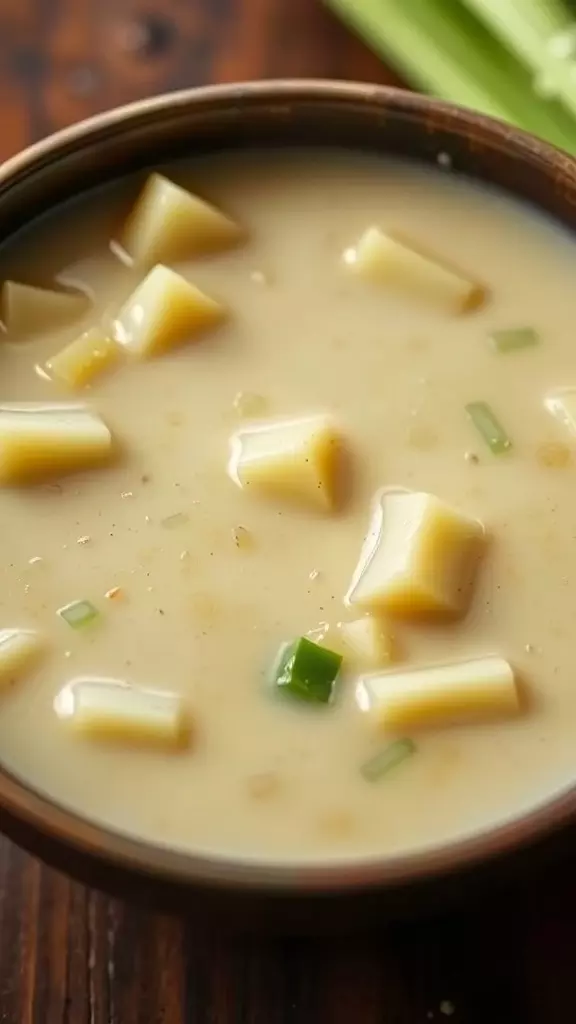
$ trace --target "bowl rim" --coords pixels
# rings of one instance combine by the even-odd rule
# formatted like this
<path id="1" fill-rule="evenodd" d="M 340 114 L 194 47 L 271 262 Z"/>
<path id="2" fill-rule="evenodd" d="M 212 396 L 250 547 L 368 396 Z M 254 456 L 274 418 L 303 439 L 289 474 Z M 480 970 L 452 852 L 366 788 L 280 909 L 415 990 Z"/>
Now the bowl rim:
<path id="1" fill-rule="evenodd" d="M 308 860 L 278 861 L 215 853 L 195 853 L 155 844 L 99 824 L 66 807 L 11 774 L 0 762 L 0 817 L 7 834 L 19 838 L 21 825 L 26 833 L 66 850 L 108 868 L 137 873 L 151 880 L 174 882 L 185 885 L 206 884 L 225 889 L 298 892 L 345 891 L 387 888 L 426 881 L 466 869 L 536 843 L 576 818 L 576 782 L 509 820 L 451 842 L 406 853 Z M 0 191 L 4 191 L 23 174 L 29 174 L 70 147 L 75 148 L 125 126 L 182 109 L 195 111 L 238 107 L 240 114 L 245 107 L 332 101 L 344 105 L 374 104 L 402 116 L 434 121 L 445 117 L 451 131 L 492 149 L 510 153 L 541 167 L 557 181 L 565 178 L 576 184 L 576 159 L 517 128 L 446 102 L 392 87 L 355 82 L 318 79 L 272 80 L 194 87 L 141 100 L 100 113 L 53 134 L 6 161 L 0 168 Z"/>

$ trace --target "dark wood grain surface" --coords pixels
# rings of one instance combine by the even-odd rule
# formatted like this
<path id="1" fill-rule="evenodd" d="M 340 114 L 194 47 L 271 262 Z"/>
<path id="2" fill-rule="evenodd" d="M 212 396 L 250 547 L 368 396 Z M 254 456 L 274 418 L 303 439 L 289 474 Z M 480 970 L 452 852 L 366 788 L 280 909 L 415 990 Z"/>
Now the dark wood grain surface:
<path id="1" fill-rule="evenodd" d="M 424 1024 L 451 1020 L 456 1024 L 573 1024 L 576 1020 L 576 889 L 552 890 L 544 873 L 507 907 L 499 895 L 483 907 L 426 922 L 383 927 L 381 934 L 351 939 L 208 940 L 195 921 L 163 918 L 88 890 L 47 868 L 0 839 L 0 1024 Z M 212 81 L 281 76 L 325 76 L 393 83 L 395 77 L 313 0 L 100 0 L 0 0 L 0 157 L 6 157 L 42 135 L 102 109 L 163 90 Z"/>

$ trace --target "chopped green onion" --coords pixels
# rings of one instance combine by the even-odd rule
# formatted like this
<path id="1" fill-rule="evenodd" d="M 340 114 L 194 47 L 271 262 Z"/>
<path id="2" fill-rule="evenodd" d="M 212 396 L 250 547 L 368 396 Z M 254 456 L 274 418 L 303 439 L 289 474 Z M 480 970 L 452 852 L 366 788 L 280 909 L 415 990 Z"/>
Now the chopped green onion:
<path id="1" fill-rule="evenodd" d="M 322 647 L 303 637 L 284 646 L 281 650 L 274 675 L 274 685 L 279 689 L 287 692 L 297 698 L 309 702 L 328 703 L 332 696 L 334 684 L 342 663 L 342 655 Z"/>
<path id="2" fill-rule="evenodd" d="M 72 628 L 77 629 L 82 628 L 99 615 L 98 609 L 86 600 L 81 600 L 72 602 L 58 610 L 58 615 L 66 621 Z"/>
<path id="3" fill-rule="evenodd" d="M 495 348 L 498 352 L 503 354 L 538 344 L 541 340 L 539 334 L 531 327 L 516 328 L 499 330 L 492 333 L 491 340 Z"/>
<path id="4" fill-rule="evenodd" d="M 364 779 L 369 782 L 379 781 L 382 777 L 416 752 L 417 748 L 413 741 L 407 737 L 393 742 L 361 766 L 360 771 Z"/>
<path id="5" fill-rule="evenodd" d="M 466 405 L 465 409 L 473 424 L 487 445 L 494 454 L 501 454 L 510 449 L 512 445 L 510 438 L 492 411 L 487 402 L 477 401 Z"/>
<path id="6" fill-rule="evenodd" d="M 170 529 L 179 527 L 185 524 L 189 518 L 187 514 L 182 512 L 178 512 L 161 519 L 161 525 L 165 528 Z"/>

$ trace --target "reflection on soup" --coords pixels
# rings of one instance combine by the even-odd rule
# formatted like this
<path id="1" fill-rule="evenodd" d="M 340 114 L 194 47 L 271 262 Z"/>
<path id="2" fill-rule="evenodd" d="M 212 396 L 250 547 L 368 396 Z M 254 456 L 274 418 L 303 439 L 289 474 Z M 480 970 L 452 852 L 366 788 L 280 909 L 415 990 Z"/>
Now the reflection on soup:
<path id="1" fill-rule="evenodd" d="M 239 153 L 175 165 L 97 193 L 34 224 L 0 251 L 3 280 L 0 407 L 0 758 L 8 768 L 69 807 L 131 834 L 196 851 L 274 859 L 386 855 L 452 840 L 519 814 L 573 781 L 576 698 L 571 642 L 576 570 L 576 361 L 570 311 L 575 244 L 558 229 L 508 199 L 446 173 L 344 152 Z"/>

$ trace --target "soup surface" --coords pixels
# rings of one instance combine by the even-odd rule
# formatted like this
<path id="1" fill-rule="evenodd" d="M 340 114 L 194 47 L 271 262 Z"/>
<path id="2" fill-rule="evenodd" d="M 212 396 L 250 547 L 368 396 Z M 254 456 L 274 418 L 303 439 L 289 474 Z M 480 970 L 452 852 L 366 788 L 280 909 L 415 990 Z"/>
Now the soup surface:
<path id="1" fill-rule="evenodd" d="M 164 168 L 166 175 L 218 206 L 248 230 L 247 241 L 231 249 L 170 264 L 229 310 L 227 322 L 150 360 L 127 359 L 71 397 L 98 412 L 120 444 L 112 464 L 0 491 L 0 626 L 36 629 L 46 641 L 42 655 L 17 683 L 0 691 L 0 758 L 7 767 L 67 806 L 122 831 L 185 849 L 279 860 L 392 854 L 454 839 L 516 815 L 573 782 L 576 765 L 576 688 L 573 647 L 576 582 L 576 439 L 544 405 L 550 391 L 576 383 L 573 319 L 575 242 L 533 212 L 445 171 L 408 166 L 346 151 L 230 154 Z M 467 614 L 453 622 L 397 616 L 384 626 L 394 634 L 394 669 L 498 654 L 512 665 L 522 694 L 520 711 L 502 719 L 400 731 L 415 744 L 401 765 L 370 782 L 360 768 L 398 734 L 387 734 L 359 707 L 357 666 L 345 657 L 330 704 L 298 702 L 274 693 L 269 677 L 281 643 L 305 635 L 339 651 L 339 623 L 360 617 L 343 603 L 369 523 L 371 500 L 382 487 L 429 493 L 484 524 L 488 537 Z M 11 339 L 9 325 L 1 348 L 0 402 L 70 402 L 70 391 L 36 369 L 83 330 L 113 314 L 144 277 L 109 248 L 144 178 L 90 195 L 29 228 L 0 253 L 2 277 L 46 287 L 77 287 L 92 299 L 82 319 L 37 331 L 31 339 Z M 322 413 L 337 421 L 351 469 L 340 509 L 324 511 L 250 493 L 234 484 L 227 470 L 230 437 L 253 416 L 294 418 Z M 179 751 L 94 742 L 56 715 L 54 699 L 68 682 L 82 677 L 107 678 L 184 696 L 194 723 L 190 745 Z M 487 285 L 488 295 L 478 309 L 462 315 L 351 273 L 342 255 L 373 223 L 407 236 Z M 494 453 L 465 411 L 467 404 L 482 401 L 496 414 L 512 446 Z M 499 352 L 490 341 L 493 331 L 532 327 L 535 342 Z M 87 601 L 99 614 L 76 630 L 58 611 L 75 601 Z"/>

